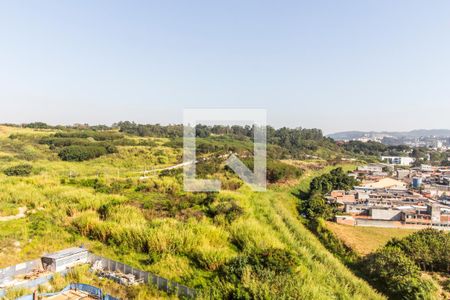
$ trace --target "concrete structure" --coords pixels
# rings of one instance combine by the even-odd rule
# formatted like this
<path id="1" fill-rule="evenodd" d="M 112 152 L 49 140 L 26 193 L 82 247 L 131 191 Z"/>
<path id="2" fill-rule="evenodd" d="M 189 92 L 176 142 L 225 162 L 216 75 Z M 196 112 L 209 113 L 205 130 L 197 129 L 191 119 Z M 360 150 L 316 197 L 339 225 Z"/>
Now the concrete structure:
<path id="1" fill-rule="evenodd" d="M 415 159 L 410 157 L 390 156 L 382 156 L 381 159 L 382 161 L 386 161 L 388 164 L 395 165 L 409 166 L 410 165 L 415 161 Z"/>
<path id="2" fill-rule="evenodd" d="M 356 193 L 347 193 L 346 191 L 342 190 L 335 190 L 330 193 L 330 200 L 332 200 L 334 202 L 344 204 L 350 202 L 354 202 L 356 199 Z"/>
<path id="3" fill-rule="evenodd" d="M 346 204 L 344 211 L 350 215 L 342 215 L 336 218 L 336 222 L 343 224 L 359 226 L 364 226 L 408 228 L 422 228 L 431 227 L 444 230 L 450 230 L 450 207 L 434 203 L 426 204 L 425 206 L 415 205 L 410 205 L 390 207 L 376 206 L 370 206 L 370 204 L 364 203 L 362 204 Z"/>
<path id="4" fill-rule="evenodd" d="M 409 176 L 411 172 L 409 169 L 397 169 L 396 174 L 397 172 L 397 179 L 401 180 L 405 178 L 409 177 Z"/>
<path id="5" fill-rule="evenodd" d="M 352 226 L 356 225 L 355 218 L 351 216 L 343 215 L 336 215 L 335 218 L 335 222 L 341 224 L 348 225 L 352 225 Z"/>
<path id="6" fill-rule="evenodd" d="M 367 164 L 369 165 L 360 166 L 356 169 L 359 171 L 364 172 L 375 172 L 379 173 L 383 172 L 383 166 L 378 164 Z"/>
<path id="7" fill-rule="evenodd" d="M 44 256 L 41 259 L 44 270 L 55 272 L 60 272 L 65 270 L 75 265 L 83 263 L 87 263 L 89 254 L 88 250 L 84 248 L 78 247 L 80 248 L 75 247 L 67 249 L 55 253 Z"/>
<path id="8" fill-rule="evenodd" d="M 425 172 L 433 172 L 433 167 L 430 165 L 422 164 L 420 168 L 420 171 Z"/>
<path id="9" fill-rule="evenodd" d="M 441 208 L 439 204 L 432 204 L 427 207 L 427 212 L 430 216 L 431 214 L 431 220 L 432 224 L 437 224 L 441 223 Z"/>
<path id="10" fill-rule="evenodd" d="M 397 209 L 385 208 L 369 208 L 369 216 L 373 219 L 381 220 L 400 221 L 402 220 L 402 211 Z"/>

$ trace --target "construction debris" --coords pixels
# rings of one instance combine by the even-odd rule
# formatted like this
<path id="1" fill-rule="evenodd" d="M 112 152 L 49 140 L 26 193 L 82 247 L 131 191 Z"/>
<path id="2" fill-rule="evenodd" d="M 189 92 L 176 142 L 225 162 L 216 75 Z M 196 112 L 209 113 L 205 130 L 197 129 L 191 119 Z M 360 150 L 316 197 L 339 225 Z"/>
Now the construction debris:
<path id="1" fill-rule="evenodd" d="M 34 269 L 33 271 L 24 275 L 23 279 L 26 280 L 32 280 L 40 277 L 44 275 L 45 274 L 49 274 L 51 273 L 41 269 Z"/>
<path id="2" fill-rule="evenodd" d="M 101 261 L 95 261 L 92 266 L 91 270 L 96 273 L 99 277 L 103 277 L 109 279 L 110 279 L 122 285 L 128 286 L 132 286 L 144 283 L 144 279 L 136 279 L 136 276 L 133 274 L 125 274 L 119 271 L 110 271 L 104 270 Z"/>

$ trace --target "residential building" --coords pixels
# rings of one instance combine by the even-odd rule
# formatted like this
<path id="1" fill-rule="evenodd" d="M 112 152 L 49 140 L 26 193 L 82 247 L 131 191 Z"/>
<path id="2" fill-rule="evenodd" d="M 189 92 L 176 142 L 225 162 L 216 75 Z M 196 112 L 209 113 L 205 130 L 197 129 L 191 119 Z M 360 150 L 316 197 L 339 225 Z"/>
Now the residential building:
<path id="1" fill-rule="evenodd" d="M 382 156 L 381 159 L 382 161 L 386 161 L 388 164 L 395 165 L 409 166 L 410 165 L 415 161 L 415 159 L 410 157 L 392 156 Z"/>

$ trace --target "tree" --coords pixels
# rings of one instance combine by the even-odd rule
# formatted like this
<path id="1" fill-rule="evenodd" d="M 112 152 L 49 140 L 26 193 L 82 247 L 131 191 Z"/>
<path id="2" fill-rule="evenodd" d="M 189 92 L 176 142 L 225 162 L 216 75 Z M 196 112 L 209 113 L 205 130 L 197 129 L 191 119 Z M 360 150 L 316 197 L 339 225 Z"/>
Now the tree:
<path id="1" fill-rule="evenodd" d="M 400 249 L 396 247 L 385 247 L 370 255 L 363 262 L 363 268 L 372 282 L 396 299 L 430 299 L 432 294 L 437 290 L 431 281 L 423 279 L 421 276 L 419 267 Z"/>
<path id="2" fill-rule="evenodd" d="M 83 161 L 99 157 L 106 154 L 113 153 L 117 151 L 115 147 L 110 145 L 92 145 L 82 146 L 74 145 L 72 146 L 64 147 L 59 151 L 58 155 L 62 160 L 67 161 Z"/>
<path id="3" fill-rule="evenodd" d="M 396 239 L 391 240 L 387 245 L 397 247 L 401 250 L 419 266 L 424 270 L 448 272 L 450 264 L 450 233 L 433 229 L 425 229 L 414 233 L 400 240 Z"/>
<path id="4" fill-rule="evenodd" d="M 326 219 L 327 220 L 332 218 L 334 214 L 333 209 L 329 204 L 327 204 L 325 199 L 321 193 L 317 192 L 310 195 L 308 199 L 300 202 L 300 210 L 308 219 L 313 220 L 320 218 Z"/>
<path id="5" fill-rule="evenodd" d="M 325 194 L 330 193 L 332 190 L 337 189 L 349 190 L 353 188 L 357 183 L 357 182 L 354 178 L 349 176 L 345 173 L 341 167 L 334 169 L 328 174 L 324 174 L 313 179 L 310 184 L 310 193 L 321 192 L 319 193 Z"/>

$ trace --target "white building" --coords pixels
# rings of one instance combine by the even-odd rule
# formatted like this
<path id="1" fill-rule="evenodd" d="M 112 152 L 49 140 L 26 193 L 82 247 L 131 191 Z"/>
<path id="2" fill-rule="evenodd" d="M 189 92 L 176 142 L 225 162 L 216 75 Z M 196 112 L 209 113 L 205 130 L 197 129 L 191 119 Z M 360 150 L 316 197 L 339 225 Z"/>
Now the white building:
<path id="1" fill-rule="evenodd" d="M 433 167 L 430 165 L 422 164 L 420 168 L 421 171 L 424 172 L 431 172 L 433 171 Z"/>
<path id="2" fill-rule="evenodd" d="M 383 156 L 382 155 L 381 160 L 385 161 L 390 164 L 395 165 L 399 165 L 408 166 L 412 164 L 415 160 L 414 158 L 409 157 L 391 156 Z"/>

